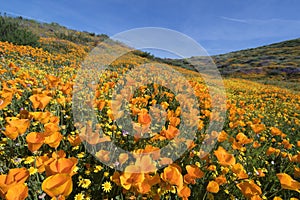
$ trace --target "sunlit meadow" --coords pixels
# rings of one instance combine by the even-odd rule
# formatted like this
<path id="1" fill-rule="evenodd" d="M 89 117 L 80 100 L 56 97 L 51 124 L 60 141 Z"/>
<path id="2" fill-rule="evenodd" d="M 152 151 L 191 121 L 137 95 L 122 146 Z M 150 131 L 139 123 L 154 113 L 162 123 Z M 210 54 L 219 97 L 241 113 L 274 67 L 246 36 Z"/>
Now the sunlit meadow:
<path id="1" fill-rule="evenodd" d="M 90 100 L 90 105 L 97 115 L 98 123 L 88 126 L 73 123 L 72 100 L 74 81 L 81 63 L 90 50 L 89 46 L 55 38 L 40 38 L 45 49 L 12 44 L 7 42 L 0 42 L 0 124 L 1 128 L 0 139 L 0 197 L 7 200 L 40 199 L 62 200 L 67 199 L 81 200 L 86 199 L 242 199 L 258 200 L 263 199 L 297 199 L 300 195 L 300 94 L 293 91 L 240 79 L 223 79 L 227 94 L 225 123 L 222 131 L 207 135 L 206 130 L 209 121 L 219 121 L 218 116 L 211 116 L 211 99 L 206 86 L 201 77 L 194 72 L 176 67 L 174 69 L 187 76 L 199 103 L 196 128 L 196 136 L 193 140 L 185 139 L 183 144 L 178 142 L 181 138 L 179 129 L 184 115 L 193 115 L 193 113 L 184 113 L 184 105 L 179 104 L 174 93 L 169 89 L 156 84 L 141 85 L 134 93 L 127 106 L 132 124 L 133 133 L 129 133 L 123 128 L 114 123 L 126 115 L 122 113 L 113 113 L 114 106 L 123 106 L 121 98 L 112 101 L 111 96 L 115 86 L 127 72 L 141 64 L 149 62 L 147 58 L 131 54 L 126 55 L 112 63 L 101 76 L 96 86 L 94 99 L 82 99 L 82 101 Z M 178 148 L 178 143 L 188 149 L 175 161 L 166 153 L 158 154 L 157 150 L 172 142 L 172 148 Z M 133 159 L 126 152 L 117 157 L 104 148 L 112 141 L 123 149 L 133 152 L 137 155 L 147 153 L 147 155 Z M 210 152 L 205 152 L 201 147 L 203 141 L 210 141 L 209 139 L 218 141 Z M 113 160 L 114 165 L 126 166 L 124 171 L 117 171 L 114 166 L 103 165 Z M 162 126 L 155 126 L 161 119 L 165 120 Z M 65 48 L 66 52 L 53 50 Z M 98 134 L 100 129 L 105 130 L 102 134 Z M 140 169 L 142 173 L 132 173 Z"/>

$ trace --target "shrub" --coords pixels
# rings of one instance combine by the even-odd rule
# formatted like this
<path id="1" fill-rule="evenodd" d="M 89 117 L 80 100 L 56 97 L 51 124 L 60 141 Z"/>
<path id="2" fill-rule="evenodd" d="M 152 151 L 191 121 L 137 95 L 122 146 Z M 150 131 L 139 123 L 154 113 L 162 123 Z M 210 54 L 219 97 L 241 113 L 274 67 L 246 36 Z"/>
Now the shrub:
<path id="1" fill-rule="evenodd" d="M 39 36 L 38 36 L 27 30 L 23 28 L 16 22 L 11 18 L 4 16 L 0 16 L 0 41 L 6 41 L 19 45 L 23 45 L 38 46 L 39 44 L 38 39 L 39 41 Z"/>

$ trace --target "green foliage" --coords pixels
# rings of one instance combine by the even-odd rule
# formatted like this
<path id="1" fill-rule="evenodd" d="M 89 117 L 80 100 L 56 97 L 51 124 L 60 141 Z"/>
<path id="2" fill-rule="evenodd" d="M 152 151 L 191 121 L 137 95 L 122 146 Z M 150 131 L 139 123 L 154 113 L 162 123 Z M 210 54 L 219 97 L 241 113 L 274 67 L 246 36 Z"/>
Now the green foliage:
<path id="1" fill-rule="evenodd" d="M 19 23 L 15 22 L 15 21 L 8 17 L 2 16 L 0 16 L 0 41 L 7 41 L 15 44 L 22 45 L 38 46 L 39 44 L 38 39 L 39 41 L 39 37 L 36 35 L 32 33 L 32 32 L 20 27 Z"/>
<path id="2" fill-rule="evenodd" d="M 134 50 L 136 51 L 133 51 L 133 55 L 134 54 L 141 57 L 150 59 L 154 59 L 154 55 L 151 54 L 151 53 L 138 50 Z"/>

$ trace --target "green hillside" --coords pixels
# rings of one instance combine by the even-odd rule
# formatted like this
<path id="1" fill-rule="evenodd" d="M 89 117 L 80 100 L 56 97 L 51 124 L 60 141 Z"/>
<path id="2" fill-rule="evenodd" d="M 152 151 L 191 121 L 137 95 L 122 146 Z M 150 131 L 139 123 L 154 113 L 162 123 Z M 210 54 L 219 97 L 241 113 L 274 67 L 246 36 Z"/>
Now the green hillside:
<path id="1" fill-rule="evenodd" d="M 212 56 L 212 58 L 224 78 L 241 78 L 267 84 L 274 85 L 299 91 L 298 83 L 300 79 L 300 39 L 294 39 L 260 47 L 243 50 L 220 55 Z M 21 17 L 10 17 L 4 16 L 6 21 L 18 24 L 21 29 L 26 29 L 27 31 L 40 38 L 38 46 L 44 50 L 53 53 L 65 54 L 71 52 L 79 45 L 84 49 L 87 54 L 90 51 L 100 42 L 109 38 L 107 35 L 91 33 L 86 31 L 82 31 L 72 30 L 53 22 L 54 23 L 43 23 L 33 20 L 25 19 Z M 166 63 L 174 66 L 178 66 L 185 69 L 194 70 L 193 66 L 190 66 L 188 59 L 163 59 L 155 57 L 148 52 L 134 51 L 133 56 L 152 61 Z"/>

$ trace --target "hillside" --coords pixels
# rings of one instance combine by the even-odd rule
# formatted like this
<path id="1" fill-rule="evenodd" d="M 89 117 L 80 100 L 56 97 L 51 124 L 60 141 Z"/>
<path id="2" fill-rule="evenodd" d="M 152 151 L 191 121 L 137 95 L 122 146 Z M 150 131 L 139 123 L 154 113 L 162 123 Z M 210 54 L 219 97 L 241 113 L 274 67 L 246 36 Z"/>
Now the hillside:
<path id="1" fill-rule="evenodd" d="M 299 81 L 300 73 L 300 39 L 291 40 L 251 49 L 243 50 L 226 54 L 214 56 L 213 58 L 215 61 L 222 74 L 237 77 L 241 77 L 246 78 L 253 75 L 255 75 L 259 78 L 269 78 L 276 77 L 280 78 L 285 81 Z"/>
<path id="2" fill-rule="evenodd" d="M 212 56 L 213 59 L 224 78 L 241 78 L 267 84 L 275 85 L 296 90 L 300 89 L 296 86 L 300 78 L 300 39 L 294 39 L 260 47 L 238 51 L 220 55 Z M 69 29 L 56 23 L 41 23 L 34 20 L 25 19 L 21 17 L 6 17 L 7 20 L 18 23 L 21 27 L 30 31 L 39 37 L 39 47 L 45 51 L 54 54 L 67 54 L 75 51 L 76 47 L 82 49 L 81 60 L 100 42 L 110 38 L 104 34 L 97 34 L 84 31 L 78 31 Z M 146 52 L 135 51 L 128 55 L 144 60 L 160 62 L 190 70 L 194 70 L 192 66 L 189 65 L 188 59 L 164 59 L 158 58 Z"/>
<path id="3" fill-rule="evenodd" d="M 189 65 L 188 60 L 171 60 L 157 58 L 146 52 L 136 51 L 123 55 L 111 63 L 112 57 L 128 47 L 111 40 L 101 46 L 106 50 L 89 53 L 103 38 L 93 34 L 66 29 L 56 24 L 43 24 L 19 18 L 9 18 L 8 20 L 17 21 L 18 26 L 2 21 L 5 27 L 0 30 L 9 30 L 8 38 L 11 42 L 0 40 L 0 198 L 7 200 L 16 199 L 23 200 L 42 199 L 47 200 L 110 199 L 123 200 L 142 199 L 172 199 L 176 200 L 211 199 L 293 199 L 299 198 L 300 181 L 300 94 L 292 90 L 259 83 L 259 81 L 272 80 L 275 85 L 290 88 L 282 77 L 288 77 L 295 82 L 290 82 L 296 90 L 298 82 L 295 73 L 277 74 L 272 78 L 268 75 L 269 65 L 259 65 L 264 56 L 278 50 L 281 60 L 273 56 L 275 66 L 287 68 L 286 54 L 293 54 L 287 59 L 295 61 L 295 69 L 299 68 L 297 55 L 298 43 L 289 41 L 284 43 L 214 57 L 224 77 L 224 89 L 218 85 L 219 79 L 212 79 L 208 85 Z M 239 69 L 263 68 L 261 73 L 233 70 L 233 65 L 238 65 L 240 58 L 243 65 Z M 105 70 L 99 70 L 97 59 L 104 60 Z M 203 66 L 208 76 L 211 69 L 206 62 Z M 192 57 L 199 63 L 205 61 L 199 57 Z M 233 77 L 244 75 L 248 80 Z M 88 68 L 82 68 L 82 61 Z M 263 49 L 266 53 L 257 53 Z"/>
<path id="4" fill-rule="evenodd" d="M 298 84 L 300 80 L 300 39 L 295 39 L 293 40 L 285 41 L 273 44 L 250 49 L 242 50 L 225 54 L 213 56 L 212 57 L 221 74 L 222 74 L 224 78 L 240 78 L 262 83 L 274 85 L 299 91 Z M 157 58 L 158 61 L 166 63 L 188 69 L 194 70 L 192 66 L 189 65 L 189 59 L 161 59 Z M 196 57 L 192 59 L 198 59 Z"/>

